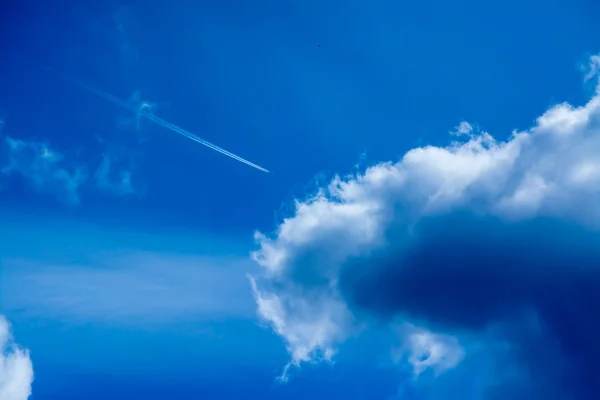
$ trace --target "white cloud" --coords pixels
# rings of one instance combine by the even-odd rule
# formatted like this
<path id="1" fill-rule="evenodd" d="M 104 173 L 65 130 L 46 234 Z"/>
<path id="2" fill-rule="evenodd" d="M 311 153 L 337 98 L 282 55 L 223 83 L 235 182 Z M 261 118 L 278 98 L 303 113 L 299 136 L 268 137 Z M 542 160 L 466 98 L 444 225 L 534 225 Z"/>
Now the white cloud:
<path id="1" fill-rule="evenodd" d="M 448 335 L 434 333 L 426 329 L 416 327 L 413 324 L 407 323 L 400 328 L 400 334 L 402 342 L 402 346 L 394 352 L 394 357 L 396 362 L 407 361 L 412 368 L 415 378 L 426 371 L 431 370 L 436 376 L 457 366 L 465 356 L 465 352 L 456 337 Z"/>
<path id="2" fill-rule="evenodd" d="M 285 339 L 287 349 L 293 359 L 285 367 L 279 379 L 284 382 L 288 380 L 289 368 L 293 366 L 297 367 L 303 362 L 322 361 L 331 362 L 335 351 L 333 346 L 337 340 L 342 339 L 346 334 L 345 330 L 351 326 L 350 315 L 344 302 L 332 295 L 314 297 L 309 299 L 303 296 L 288 295 L 284 293 L 277 295 L 262 292 L 258 290 L 254 278 L 249 278 L 258 307 L 258 313 L 265 321 L 270 321 L 275 332 Z M 315 306 L 317 302 L 323 306 L 317 310 Z"/>
<path id="3" fill-rule="evenodd" d="M 45 142 L 17 140 L 9 137 L 5 137 L 5 143 L 8 147 L 6 162 L 0 169 L 1 174 L 9 176 L 15 174 L 20 175 L 32 184 L 35 190 L 56 195 L 65 202 L 75 204 L 80 202 L 80 188 L 86 181 L 88 176 L 86 167 L 71 167 L 65 161 L 64 155 L 52 148 Z"/>
<path id="4" fill-rule="evenodd" d="M 9 323 L 4 317 L 0 315 L 0 399 L 5 400 L 24 400 L 28 399 L 31 393 L 31 386 L 33 379 L 33 368 L 28 351 L 13 343 Z"/>
<path id="5" fill-rule="evenodd" d="M 351 333 L 353 316 L 344 302 L 339 288 L 340 270 L 353 258 L 366 255 L 386 246 L 390 232 L 410 235 L 411 227 L 421 218 L 463 210 L 498 217 L 511 221 L 542 217 L 565 218 L 600 227 L 600 91 L 584 105 L 577 107 L 564 103 L 553 106 L 540 117 L 531 129 L 513 133 L 507 141 L 499 141 L 486 132 L 476 130 L 465 121 L 456 128 L 459 140 L 445 147 L 427 146 L 409 150 L 400 161 L 379 163 L 356 175 L 335 178 L 330 184 L 305 201 L 296 201 L 295 214 L 281 223 L 272 236 L 256 234 L 260 249 L 252 255 L 265 273 L 253 283 L 261 319 L 271 324 L 274 330 L 286 343 L 293 365 L 325 358 L 321 354 L 334 354 L 336 347 Z M 598 57 L 591 59 L 592 69 L 597 68 Z M 433 337 L 416 335 L 413 340 L 429 339 Z"/>
<path id="6" fill-rule="evenodd" d="M 466 121 L 462 121 L 455 129 L 451 134 L 459 135 L 468 135 L 472 133 L 474 129 L 470 123 Z"/>

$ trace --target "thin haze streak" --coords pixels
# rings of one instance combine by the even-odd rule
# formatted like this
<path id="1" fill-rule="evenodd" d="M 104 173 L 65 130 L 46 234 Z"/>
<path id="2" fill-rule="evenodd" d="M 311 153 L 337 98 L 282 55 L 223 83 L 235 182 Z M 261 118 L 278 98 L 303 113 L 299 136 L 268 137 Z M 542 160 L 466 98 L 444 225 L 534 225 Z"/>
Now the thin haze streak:
<path id="1" fill-rule="evenodd" d="M 192 133 L 169 122 L 145 110 L 138 110 L 130 104 L 106 92 L 89 86 L 75 80 L 53 73 L 66 80 L 107 100 L 131 111 L 140 114 L 147 119 L 161 126 L 184 136 L 194 141 L 212 149 L 231 158 L 264 172 L 268 173 L 270 171 L 234 154 L 215 145 L 197 136 Z"/>

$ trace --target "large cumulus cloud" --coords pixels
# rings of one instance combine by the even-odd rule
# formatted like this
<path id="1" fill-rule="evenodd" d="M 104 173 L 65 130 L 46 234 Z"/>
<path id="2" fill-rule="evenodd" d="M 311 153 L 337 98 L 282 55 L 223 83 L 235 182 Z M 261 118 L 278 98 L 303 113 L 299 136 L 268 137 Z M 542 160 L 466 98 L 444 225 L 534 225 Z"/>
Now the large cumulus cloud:
<path id="1" fill-rule="evenodd" d="M 13 343 L 9 325 L 6 319 L 0 315 L 0 399 L 5 400 L 27 400 L 31 393 L 31 386 L 33 379 L 33 373 L 32 364 L 27 351 Z"/>
<path id="2" fill-rule="evenodd" d="M 510 378 L 511 396 L 529 398 L 549 389 L 556 398 L 597 398 L 600 388 L 593 375 L 600 355 L 600 317 L 600 156 L 600 88 L 585 105 L 576 107 L 566 103 L 557 104 L 541 115 L 531 129 L 515 132 L 503 142 L 465 122 L 457 127 L 453 141 L 446 147 L 425 146 L 408 151 L 400 161 L 379 163 L 356 175 L 335 178 L 307 200 L 297 201 L 294 215 L 284 220 L 272 235 L 256 234 L 261 248 L 252 255 L 263 268 L 263 275 L 252 278 L 259 313 L 285 341 L 292 358 L 290 365 L 331 359 L 340 343 L 375 320 L 393 324 L 411 322 L 430 332 L 429 339 L 445 334 L 490 348 L 503 348 L 492 355 L 498 360 L 508 357 L 521 381 Z M 418 371 L 439 369 L 441 365 L 463 365 L 456 355 L 465 352 L 464 365 L 470 359 L 468 346 L 446 338 L 442 347 L 436 340 L 416 341 L 431 362 L 420 365 Z M 593 57 L 587 80 L 597 77 L 597 57 Z M 443 350 L 456 356 L 450 364 L 434 352 Z M 498 379 L 481 393 L 493 398 Z M 543 352 L 538 349 L 540 342 L 548 346 Z"/>

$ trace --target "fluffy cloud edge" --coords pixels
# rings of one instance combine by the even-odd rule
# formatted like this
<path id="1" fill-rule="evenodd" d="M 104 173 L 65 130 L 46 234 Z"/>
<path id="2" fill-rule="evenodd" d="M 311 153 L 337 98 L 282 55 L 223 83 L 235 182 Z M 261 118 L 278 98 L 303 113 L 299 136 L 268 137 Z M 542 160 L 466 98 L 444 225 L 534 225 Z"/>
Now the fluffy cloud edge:
<path id="1" fill-rule="evenodd" d="M 564 102 L 554 105 L 538 118 L 532 128 L 512 134 L 506 141 L 498 141 L 487 132 L 477 130 L 465 120 L 451 133 L 458 139 L 445 147 L 428 146 L 411 149 L 397 163 L 385 162 L 368 167 L 365 172 L 343 177 L 338 176 L 306 200 L 296 200 L 294 215 L 283 220 L 272 235 L 255 234 L 260 249 L 252 253 L 252 257 L 262 268 L 263 274 L 251 278 L 259 315 L 285 343 L 291 358 L 284 371 L 285 377 L 290 365 L 297 366 L 306 362 L 330 361 L 337 348 L 350 334 L 355 325 L 354 317 L 339 291 L 340 270 L 347 261 L 387 246 L 390 225 L 399 225 L 410 238 L 411 228 L 422 218 L 463 210 L 490 216 L 511 222 L 547 217 L 571 220 L 594 226 L 600 226 L 600 210 L 595 206 L 600 200 L 600 166 L 595 155 L 600 148 L 600 135 L 596 135 L 600 118 L 600 86 L 586 104 L 576 107 Z M 413 353 L 417 354 L 426 343 L 415 338 L 429 338 L 431 344 L 440 340 L 455 351 L 454 361 L 447 364 L 451 368 L 460 363 L 461 346 L 450 337 L 442 337 L 413 326 L 413 335 L 404 336 Z M 586 82 L 597 78 L 600 71 L 600 55 L 590 58 Z M 414 369 L 424 368 L 412 360 Z M 562 161 L 560 167 L 555 166 L 557 158 Z"/>
<path id="2" fill-rule="evenodd" d="M 27 400 L 31 394 L 31 388 L 34 376 L 32 361 L 31 362 L 29 351 L 19 346 L 13 342 L 11 327 L 9 323 L 4 316 L 0 315 L 0 398 L 3 400 Z"/>

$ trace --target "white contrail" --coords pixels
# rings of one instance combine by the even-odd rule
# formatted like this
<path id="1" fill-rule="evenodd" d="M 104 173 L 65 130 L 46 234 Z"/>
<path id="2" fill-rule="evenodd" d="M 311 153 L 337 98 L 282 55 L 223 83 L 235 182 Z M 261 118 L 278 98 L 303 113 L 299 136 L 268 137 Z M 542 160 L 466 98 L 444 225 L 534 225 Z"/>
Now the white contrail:
<path id="1" fill-rule="evenodd" d="M 51 70 L 50 70 L 53 74 L 97 95 L 115 104 L 141 115 L 147 119 L 163 127 L 180 134 L 196 142 L 201 144 L 238 161 L 269 174 L 269 170 L 268 170 L 234 154 L 215 145 L 199 137 L 188 131 L 158 117 L 150 112 L 143 109 L 139 110 L 127 102 L 101 90 L 89 86 L 70 78 L 61 75 Z"/>

